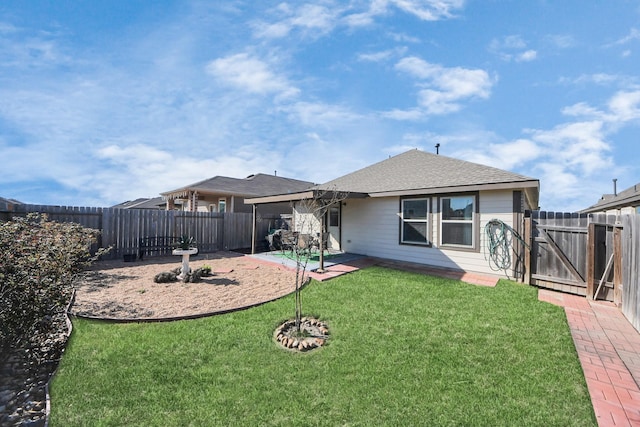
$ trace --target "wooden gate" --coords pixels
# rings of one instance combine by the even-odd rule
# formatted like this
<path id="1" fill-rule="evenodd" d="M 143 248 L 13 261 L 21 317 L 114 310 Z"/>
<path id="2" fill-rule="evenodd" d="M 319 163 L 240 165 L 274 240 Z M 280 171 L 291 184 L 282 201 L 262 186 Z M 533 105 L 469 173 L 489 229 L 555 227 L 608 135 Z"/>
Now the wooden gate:
<path id="1" fill-rule="evenodd" d="M 565 292 L 597 299 L 602 299 L 620 303 L 622 286 L 620 233 L 621 229 L 620 224 L 616 222 L 616 217 L 597 214 L 559 213 L 554 212 L 532 211 L 527 213 L 525 220 L 525 238 L 530 247 L 524 264 L 529 266 L 529 274 L 525 275 L 525 281 L 536 286 Z"/>

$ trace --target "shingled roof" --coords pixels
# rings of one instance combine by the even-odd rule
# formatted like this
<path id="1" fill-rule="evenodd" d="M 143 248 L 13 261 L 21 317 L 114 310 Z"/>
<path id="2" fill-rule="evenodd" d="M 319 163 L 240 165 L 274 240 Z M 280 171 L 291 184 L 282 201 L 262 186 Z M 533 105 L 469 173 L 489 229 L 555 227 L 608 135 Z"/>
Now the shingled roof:
<path id="1" fill-rule="evenodd" d="M 539 180 L 493 167 L 429 153 L 415 149 L 405 152 L 294 195 L 286 195 L 244 200 L 248 203 L 272 203 L 287 200 L 299 200 L 314 197 L 323 192 L 342 192 L 349 193 L 349 197 L 378 197 L 435 194 L 489 190 L 512 189 L 523 189 L 530 205 L 537 208 L 539 195 Z"/>
<path id="2" fill-rule="evenodd" d="M 189 191 L 197 191 L 203 193 L 214 193 L 218 194 L 251 197 L 266 196 L 274 194 L 281 194 L 292 193 L 306 190 L 314 185 L 315 183 L 260 173 L 242 179 L 220 176 L 216 176 L 190 185 L 166 192 L 160 193 L 163 197 L 168 198 L 181 197 Z"/>
<path id="3" fill-rule="evenodd" d="M 461 191 L 461 188 L 486 186 L 495 187 L 538 187 L 539 180 L 496 168 L 413 149 L 343 176 L 318 186 L 319 189 L 335 189 L 339 191 L 366 193 L 371 197 L 413 193 L 430 193 L 452 191 Z"/>
<path id="4" fill-rule="evenodd" d="M 140 198 L 133 200 L 128 201 L 112 206 L 112 208 L 127 209 L 164 209 L 166 204 L 161 197 L 157 197 L 153 198 Z"/>
<path id="5" fill-rule="evenodd" d="M 624 207 L 640 205 L 640 183 L 628 188 L 617 194 L 604 194 L 597 203 L 581 211 L 583 213 L 592 213 L 616 209 Z"/>

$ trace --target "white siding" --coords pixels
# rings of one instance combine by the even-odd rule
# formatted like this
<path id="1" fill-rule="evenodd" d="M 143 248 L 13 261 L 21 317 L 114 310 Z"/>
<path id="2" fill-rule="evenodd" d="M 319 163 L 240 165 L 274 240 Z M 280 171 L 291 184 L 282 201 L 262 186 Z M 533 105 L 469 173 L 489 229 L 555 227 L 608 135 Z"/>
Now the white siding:
<path id="1" fill-rule="evenodd" d="M 358 199 L 349 199 L 343 207 L 342 220 L 342 247 L 343 251 L 377 257 L 419 263 L 439 267 L 458 269 L 486 274 L 501 274 L 491 269 L 485 255 L 486 236 L 484 230 L 486 223 L 492 219 L 498 219 L 513 227 L 513 191 L 493 191 L 491 192 L 481 192 L 476 202 L 479 203 L 479 239 L 477 251 L 470 251 L 439 248 L 439 214 L 432 214 L 431 237 L 434 247 L 403 245 L 399 244 L 400 220 L 400 201 L 399 197 Z M 438 211 L 437 199 L 433 198 L 433 210 Z"/>
<path id="2" fill-rule="evenodd" d="M 321 231 L 321 224 L 315 213 L 313 212 L 313 208 L 304 202 L 296 204 L 293 210 L 293 230 L 301 233 L 314 235 Z"/>
<path id="3" fill-rule="evenodd" d="M 634 215 L 638 212 L 636 212 L 636 208 L 631 206 L 627 206 L 620 208 L 607 210 L 604 212 L 608 215 Z"/>

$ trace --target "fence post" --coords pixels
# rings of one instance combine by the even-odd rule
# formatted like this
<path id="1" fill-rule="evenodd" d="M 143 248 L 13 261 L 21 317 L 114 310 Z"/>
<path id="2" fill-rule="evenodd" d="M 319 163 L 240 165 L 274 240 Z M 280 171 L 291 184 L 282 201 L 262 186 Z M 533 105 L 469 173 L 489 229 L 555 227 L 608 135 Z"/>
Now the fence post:
<path id="1" fill-rule="evenodd" d="M 623 278 L 623 272 L 622 261 L 623 257 L 622 248 L 622 228 L 618 226 L 614 226 L 613 247 L 614 258 L 613 265 L 614 271 L 613 275 L 614 297 L 614 304 L 619 307 L 621 306 L 622 302 Z"/>
<path id="2" fill-rule="evenodd" d="M 595 279 L 594 277 L 595 271 L 595 224 L 591 222 L 588 225 L 587 237 L 587 241 L 586 280 L 586 298 L 589 300 L 593 300 L 595 289 L 594 291 Z"/>
<path id="3" fill-rule="evenodd" d="M 531 281 L 531 260 L 532 240 L 531 217 L 524 217 L 524 243 L 525 241 L 524 250 L 523 283 L 529 285 Z"/>

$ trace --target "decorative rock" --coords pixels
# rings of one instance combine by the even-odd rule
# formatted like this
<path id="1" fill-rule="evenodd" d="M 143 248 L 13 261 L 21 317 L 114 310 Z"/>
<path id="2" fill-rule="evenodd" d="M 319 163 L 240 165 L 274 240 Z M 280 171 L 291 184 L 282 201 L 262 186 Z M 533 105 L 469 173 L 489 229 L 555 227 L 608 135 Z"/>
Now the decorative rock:
<path id="1" fill-rule="evenodd" d="M 64 313 L 54 316 L 50 316 L 30 338 L 29 343 L 21 348 L 10 348 L 8 354 L 3 354 L 0 358 L 0 411 L 0 426 L 45 426 L 47 421 L 46 404 L 46 386 L 56 368 L 67 341 L 69 332 Z"/>
<path id="2" fill-rule="evenodd" d="M 291 350 L 305 352 L 323 346 L 328 338 L 329 332 L 327 324 L 314 318 L 305 317 L 300 320 L 300 331 L 302 335 L 298 334 L 295 320 L 289 320 L 285 322 L 277 328 L 274 333 L 274 340 L 283 347 Z"/>

